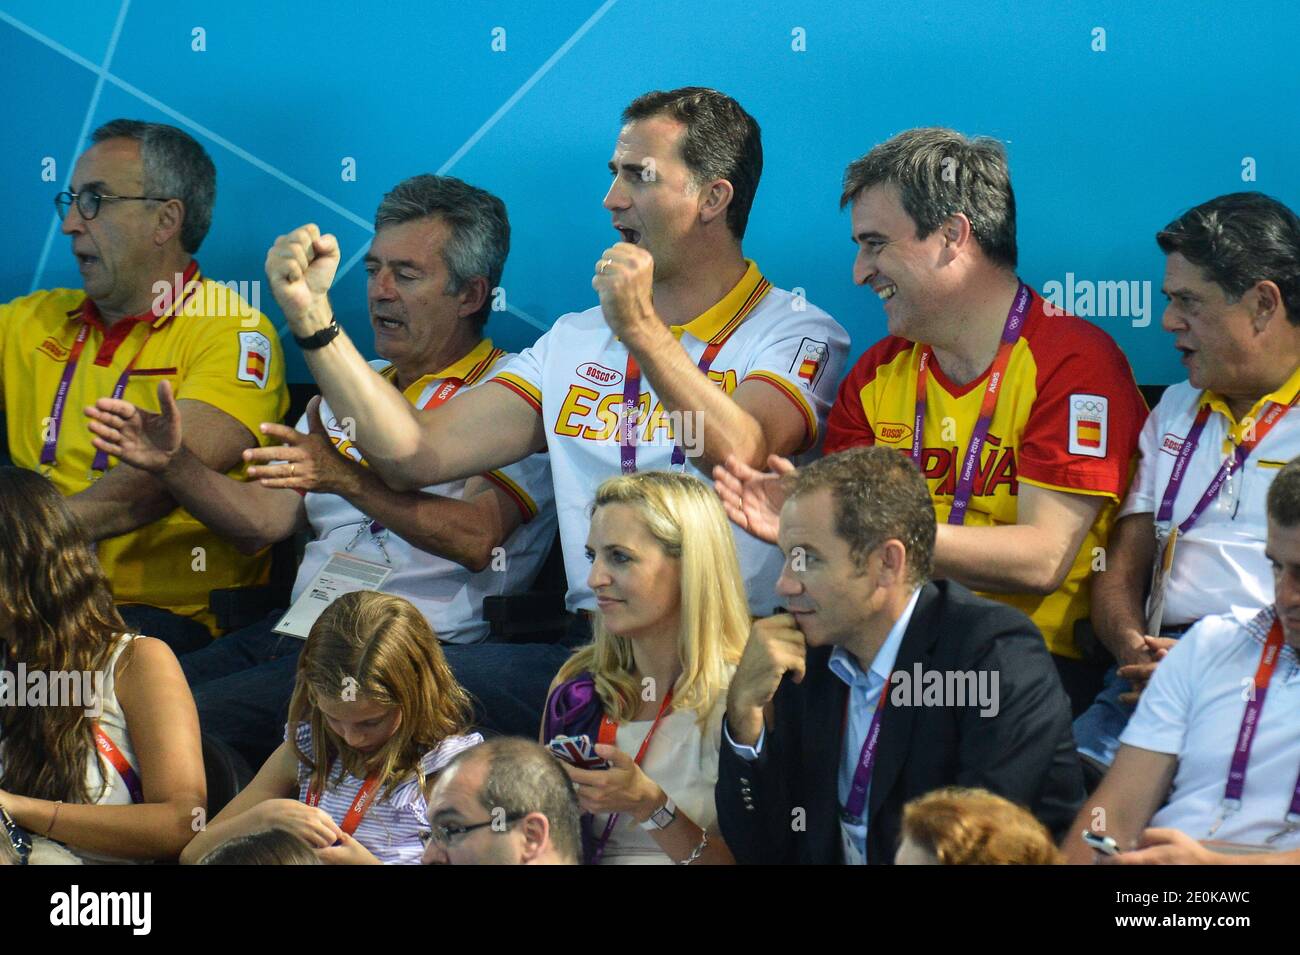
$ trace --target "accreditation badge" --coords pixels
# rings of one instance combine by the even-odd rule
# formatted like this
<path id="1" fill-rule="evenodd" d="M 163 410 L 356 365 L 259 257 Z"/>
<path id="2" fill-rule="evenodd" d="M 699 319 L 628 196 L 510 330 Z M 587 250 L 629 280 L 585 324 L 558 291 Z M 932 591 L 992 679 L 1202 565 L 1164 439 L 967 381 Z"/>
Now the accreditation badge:
<path id="1" fill-rule="evenodd" d="M 1167 581 L 1172 567 L 1178 534 L 1177 526 L 1166 530 L 1156 526 L 1157 559 L 1153 566 L 1146 627 L 1146 634 L 1157 635 L 1161 633 Z"/>

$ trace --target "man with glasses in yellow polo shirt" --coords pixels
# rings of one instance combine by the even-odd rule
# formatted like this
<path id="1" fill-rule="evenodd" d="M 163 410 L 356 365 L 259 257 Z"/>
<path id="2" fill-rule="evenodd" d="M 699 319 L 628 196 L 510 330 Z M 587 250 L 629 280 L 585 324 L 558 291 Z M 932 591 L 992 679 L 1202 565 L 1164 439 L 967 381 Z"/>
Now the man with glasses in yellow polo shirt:
<path id="1" fill-rule="evenodd" d="M 42 290 L 0 305 L 0 410 L 6 414 L 8 448 L 14 464 L 41 471 L 59 488 L 98 545 L 98 553 L 129 628 L 166 640 L 179 654 L 209 643 L 214 622 L 207 609 L 211 589 L 253 585 L 265 580 L 269 555 L 245 557 L 180 508 L 155 477 L 119 462 L 93 446 L 81 409 L 110 394 L 156 410 L 158 382 L 171 381 L 185 424 L 187 447 L 212 468 L 240 475 L 242 450 L 259 444 L 258 423 L 282 418 L 288 407 L 281 348 L 270 322 L 228 286 L 204 278 L 194 257 L 210 225 L 215 195 L 215 167 L 195 139 L 172 126 L 117 119 L 98 128 L 73 170 L 72 190 L 55 199 L 84 288 Z"/>

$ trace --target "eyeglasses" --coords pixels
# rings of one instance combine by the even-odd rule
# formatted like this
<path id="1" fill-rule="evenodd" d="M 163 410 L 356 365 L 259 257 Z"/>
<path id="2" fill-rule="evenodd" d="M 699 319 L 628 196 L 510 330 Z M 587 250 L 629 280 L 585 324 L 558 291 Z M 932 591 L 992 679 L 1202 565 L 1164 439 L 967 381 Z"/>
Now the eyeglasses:
<path id="1" fill-rule="evenodd" d="M 484 822 L 467 826 L 435 826 L 430 830 L 420 831 L 420 842 L 427 848 L 431 843 L 436 844 L 443 848 L 448 848 L 457 840 L 470 832 L 496 824 L 499 820 L 493 819 Z M 525 814 L 512 814 L 504 817 L 506 827 L 523 818 Z"/>
<path id="2" fill-rule="evenodd" d="M 59 219 L 63 220 L 74 202 L 84 220 L 91 220 L 96 217 L 104 200 L 119 201 L 170 201 L 165 197 L 131 196 L 122 196 L 102 194 L 88 189 L 81 192 L 64 191 L 54 197 L 54 202 Z"/>

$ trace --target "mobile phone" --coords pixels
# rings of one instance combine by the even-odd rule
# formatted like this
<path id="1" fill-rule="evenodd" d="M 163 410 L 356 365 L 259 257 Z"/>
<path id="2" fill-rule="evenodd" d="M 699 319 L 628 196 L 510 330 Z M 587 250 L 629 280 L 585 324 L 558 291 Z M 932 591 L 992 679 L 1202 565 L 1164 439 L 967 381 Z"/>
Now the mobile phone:
<path id="1" fill-rule="evenodd" d="M 595 753 L 590 737 L 584 734 L 574 737 L 564 735 L 556 736 L 549 741 L 548 747 L 553 755 L 581 769 L 609 769 L 611 764 Z"/>
<path id="2" fill-rule="evenodd" d="M 1082 835 L 1083 840 L 1090 848 L 1109 856 L 1114 856 L 1120 853 L 1119 845 L 1112 837 L 1099 835 L 1089 830 L 1083 830 Z"/>

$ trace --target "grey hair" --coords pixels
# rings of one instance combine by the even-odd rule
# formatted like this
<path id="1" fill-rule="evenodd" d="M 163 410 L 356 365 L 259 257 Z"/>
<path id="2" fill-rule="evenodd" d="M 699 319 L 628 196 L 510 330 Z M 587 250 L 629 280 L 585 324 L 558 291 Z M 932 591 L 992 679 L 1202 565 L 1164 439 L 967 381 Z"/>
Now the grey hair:
<path id="1" fill-rule="evenodd" d="M 443 259 L 449 273 L 446 294 L 458 294 L 474 277 L 483 276 L 488 280 L 489 294 L 482 307 L 470 317 L 481 328 L 487 322 L 491 309 L 491 290 L 499 286 L 510 246 L 510 227 L 505 203 L 493 194 L 453 177 L 421 174 L 402 181 L 383 197 L 375 215 L 374 225 L 377 232 L 385 226 L 437 216 L 447 222 L 451 235 L 443 250 Z"/>
<path id="2" fill-rule="evenodd" d="M 173 126 L 126 119 L 116 119 L 102 125 L 93 132 L 91 139 L 95 145 L 109 139 L 124 138 L 139 143 L 143 170 L 143 192 L 182 202 L 184 211 L 180 237 L 182 248 L 191 255 L 197 252 L 210 228 L 216 195 L 216 169 L 209 155 L 193 137 Z"/>
<path id="3" fill-rule="evenodd" d="M 915 223 L 917 239 L 927 238 L 950 216 L 961 212 L 967 219 L 980 248 L 991 262 L 1013 270 L 1017 263 L 1015 202 L 1005 150 L 1000 142 L 988 137 L 970 138 L 954 130 L 939 126 L 907 130 L 880 144 L 849 165 L 844 173 L 841 209 L 867 189 L 881 183 L 893 183 L 899 188 L 903 207 Z"/>

